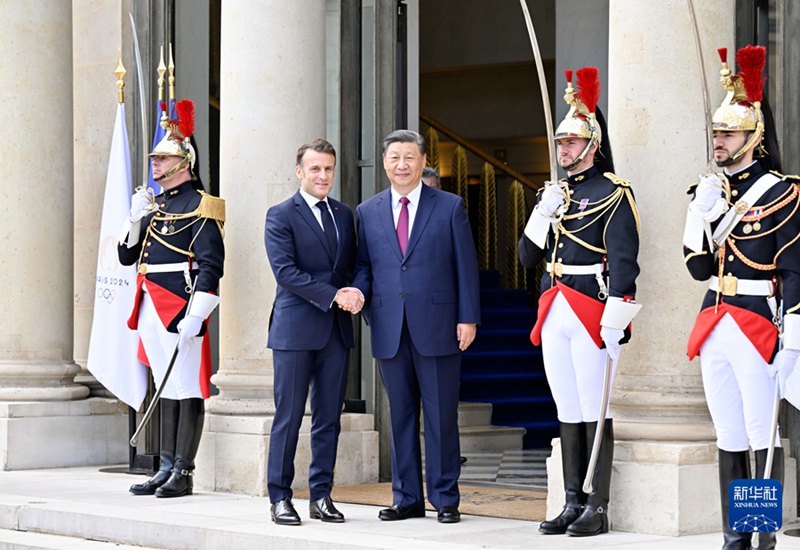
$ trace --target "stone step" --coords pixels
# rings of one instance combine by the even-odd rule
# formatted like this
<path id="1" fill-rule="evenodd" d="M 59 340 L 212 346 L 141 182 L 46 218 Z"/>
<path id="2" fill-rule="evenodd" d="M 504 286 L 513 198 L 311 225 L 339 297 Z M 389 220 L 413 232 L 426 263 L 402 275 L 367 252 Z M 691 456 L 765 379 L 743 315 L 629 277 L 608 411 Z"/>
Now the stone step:
<path id="1" fill-rule="evenodd" d="M 82 539 L 71 537 L 31 532 L 0 529 L 0 549 L 17 550 L 162 550 L 150 547 L 123 545 L 116 543 Z"/>
<path id="2" fill-rule="evenodd" d="M 491 425 L 492 405 L 488 403 L 460 402 L 458 408 L 458 422 L 459 428 L 463 428 L 477 426 Z"/>
<path id="3" fill-rule="evenodd" d="M 477 426 L 473 427 L 460 428 L 459 431 L 461 452 L 495 452 L 516 449 L 522 449 L 522 440 L 525 433 L 524 428 L 496 426 Z"/>

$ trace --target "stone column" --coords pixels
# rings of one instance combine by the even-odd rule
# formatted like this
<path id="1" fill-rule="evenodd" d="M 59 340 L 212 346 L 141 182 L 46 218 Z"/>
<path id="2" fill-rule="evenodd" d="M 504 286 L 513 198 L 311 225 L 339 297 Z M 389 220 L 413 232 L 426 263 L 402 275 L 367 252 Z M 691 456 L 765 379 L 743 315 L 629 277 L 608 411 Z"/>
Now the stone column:
<path id="1" fill-rule="evenodd" d="M 225 233 L 226 265 L 221 285 L 220 328 L 220 368 L 212 380 L 221 393 L 209 400 L 206 428 L 198 460 L 196 482 L 204 489 L 266 495 L 266 461 L 271 423 L 274 412 L 271 353 L 266 347 L 267 324 L 275 294 L 275 281 L 268 264 L 264 244 L 264 224 L 267 208 L 290 197 L 299 188 L 294 168 L 296 150 L 301 144 L 325 135 L 326 121 L 325 4 L 316 0 L 299 0 L 282 4 L 280 11 L 259 3 L 223 2 L 222 7 L 221 67 L 220 192 L 227 206 Z M 377 434 L 372 431 L 373 418 L 369 415 L 344 415 L 336 480 L 337 484 L 360 483 L 377 479 Z M 297 461 L 296 487 L 304 486 L 309 456 L 308 421 L 304 421 Z"/>
<path id="2" fill-rule="evenodd" d="M 80 369 L 73 361 L 73 188 L 72 27 L 72 2 L 59 2 L 12 0 L 0 4 L 0 34 L 6 38 L 0 51 L 1 83 L 0 88 L 0 136 L 4 149 L 0 178 L 3 182 L 0 204 L 0 240 L 6 244 L 0 262 L 4 280 L 3 313 L 0 326 L 0 469 L 9 469 L 107 463 L 108 454 L 106 433 L 95 433 L 99 426 L 91 423 L 91 405 L 83 401 L 90 389 L 73 381 Z"/>
<path id="3" fill-rule="evenodd" d="M 713 426 L 705 404 L 698 358 L 689 363 L 685 346 L 706 286 L 692 280 L 683 264 L 681 241 L 687 203 L 686 189 L 706 167 L 705 121 L 701 74 L 687 4 L 684 0 L 668 0 L 657 4 L 626 0 L 610 0 L 609 42 L 609 129 L 618 173 L 633 182 L 642 220 L 640 262 L 643 271 L 638 281 L 637 300 L 645 306 L 635 321 L 633 342 L 625 348 L 611 399 L 617 439 L 610 516 L 614 529 L 675 536 L 720 530 L 719 494 Z M 713 110 L 724 96 L 718 80 L 719 63 L 716 49 L 723 46 L 734 52 L 734 0 L 695 1 Z M 794 518 L 793 460 L 785 481 L 784 513 Z"/>

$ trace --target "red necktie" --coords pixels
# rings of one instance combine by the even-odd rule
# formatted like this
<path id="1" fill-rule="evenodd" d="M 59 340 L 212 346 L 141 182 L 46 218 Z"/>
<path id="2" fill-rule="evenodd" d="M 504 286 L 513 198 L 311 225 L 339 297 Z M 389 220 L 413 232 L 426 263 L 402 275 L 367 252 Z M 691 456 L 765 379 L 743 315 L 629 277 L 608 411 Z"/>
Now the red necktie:
<path id="1" fill-rule="evenodd" d="M 401 209 L 398 220 L 396 229 L 398 241 L 401 252 L 405 257 L 405 254 L 408 242 L 409 230 L 409 214 L 408 207 L 409 199 L 406 197 L 400 197 Z"/>

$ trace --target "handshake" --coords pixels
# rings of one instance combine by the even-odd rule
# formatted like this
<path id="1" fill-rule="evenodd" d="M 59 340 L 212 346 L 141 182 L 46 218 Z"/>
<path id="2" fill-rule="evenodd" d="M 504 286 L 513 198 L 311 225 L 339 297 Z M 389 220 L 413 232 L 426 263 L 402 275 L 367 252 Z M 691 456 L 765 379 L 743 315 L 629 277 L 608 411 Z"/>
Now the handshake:
<path id="1" fill-rule="evenodd" d="M 338 304 L 339 308 L 351 313 L 352 314 L 358 314 L 364 305 L 364 297 L 360 290 L 352 287 L 346 287 L 338 290 L 334 300 Z"/>

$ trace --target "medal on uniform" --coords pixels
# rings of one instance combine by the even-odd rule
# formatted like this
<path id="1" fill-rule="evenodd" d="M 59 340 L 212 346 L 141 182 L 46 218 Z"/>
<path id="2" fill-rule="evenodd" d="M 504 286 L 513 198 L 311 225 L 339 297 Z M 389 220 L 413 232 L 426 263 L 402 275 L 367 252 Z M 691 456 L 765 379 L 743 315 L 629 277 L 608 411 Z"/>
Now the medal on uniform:
<path id="1" fill-rule="evenodd" d="M 589 202 L 589 198 L 584 198 L 580 200 L 579 207 L 578 206 L 579 211 L 583 212 L 587 207 Z"/>
<path id="2" fill-rule="evenodd" d="M 746 215 L 758 218 L 762 213 L 762 208 L 751 209 Z M 760 220 L 756 219 L 752 225 L 752 230 L 759 231 L 761 228 Z"/>
<path id="3" fill-rule="evenodd" d="M 753 230 L 753 226 L 749 223 L 748 223 L 744 225 L 742 230 L 745 235 L 746 235 L 750 234 Z"/>

